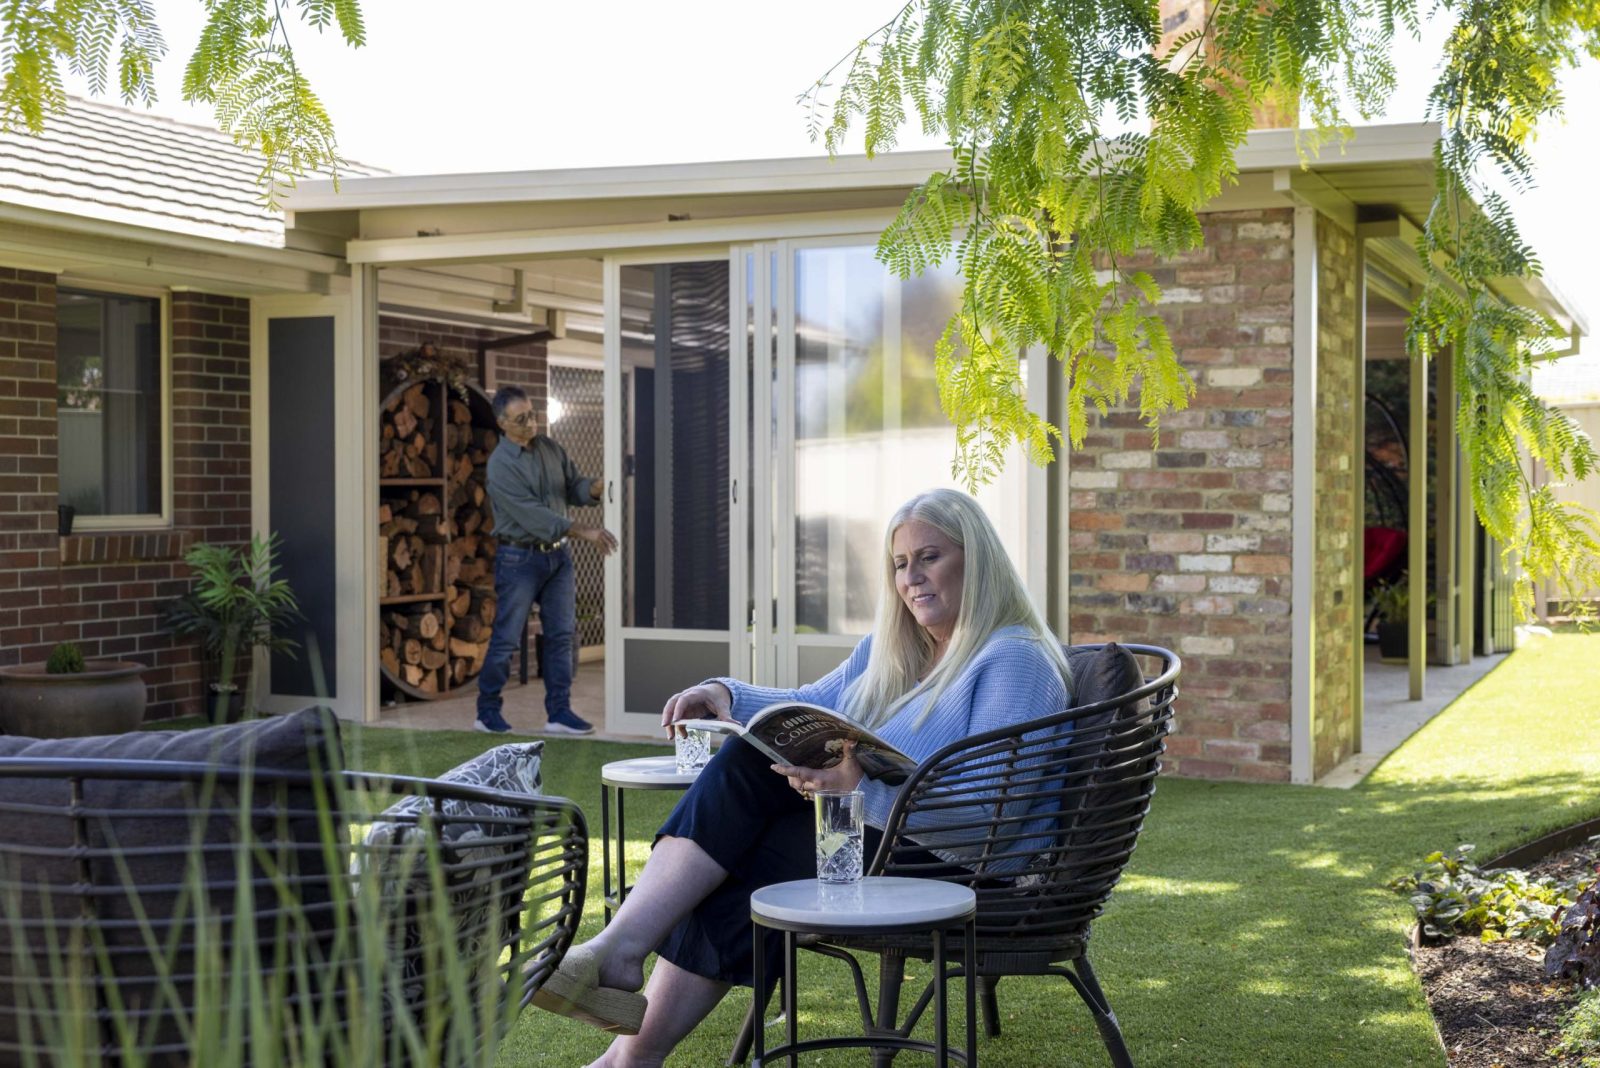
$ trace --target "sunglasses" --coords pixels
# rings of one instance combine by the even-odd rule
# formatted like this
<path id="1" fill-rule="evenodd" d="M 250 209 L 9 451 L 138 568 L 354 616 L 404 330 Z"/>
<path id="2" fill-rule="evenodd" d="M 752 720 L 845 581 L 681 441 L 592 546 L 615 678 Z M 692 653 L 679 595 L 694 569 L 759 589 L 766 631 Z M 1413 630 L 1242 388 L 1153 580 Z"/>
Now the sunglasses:
<path id="1" fill-rule="evenodd" d="M 507 415 L 503 417 L 506 422 L 515 425 L 528 425 L 532 424 L 534 420 L 534 416 L 531 410 L 519 413 L 515 415 Z"/>

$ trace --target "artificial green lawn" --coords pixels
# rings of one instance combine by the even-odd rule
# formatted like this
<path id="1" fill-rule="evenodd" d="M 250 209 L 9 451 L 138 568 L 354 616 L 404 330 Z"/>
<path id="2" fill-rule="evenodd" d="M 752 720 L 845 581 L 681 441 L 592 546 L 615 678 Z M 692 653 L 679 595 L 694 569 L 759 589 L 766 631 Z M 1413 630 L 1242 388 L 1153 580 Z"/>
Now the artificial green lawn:
<path id="1" fill-rule="evenodd" d="M 1431 1020 L 1404 950 L 1410 910 L 1383 885 L 1431 850 L 1473 841 L 1482 857 L 1600 811 L 1600 636 L 1557 635 L 1522 649 L 1408 741 L 1355 790 L 1163 780 L 1133 863 L 1094 930 L 1092 958 L 1140 1068 L 1208 1066 L 1444 1065 Z M 1000 1066 L 1103 1065 L 1108 1062 L 1086 1011 L 1063 979 L 1008 979 L 999 986 L 1004 1035 L 982 1046 L 984 1063 Z M 424 774 L 439 773 L 492 743 L 480 734 L 369 729 L 349 732 L 353 766 Z M 580 802 L 598 839 L 598 768 L 603 762 L 660 751 L 659 747 L 552 738 L 545 755 L 545 790 Z M 521 1016 L 501 1056 L 501 1065 L 584 1065 L 605 1047 L 605 1035 L 532 1009 Z M 843 1031 L 854 1026 L 854 1003 L 842 964 L 802 954 L 801 1035 Z M 721 1064 L 747 1007 L 747 992 L 736 990 L 670 1063 L 697 1067 Z M 632 792 L 628 798 L 630 853 L 642 864 L 653 830 L 677 795 Z M 837 1052 L 801 1058 L 806 1065 L 862 1065 L 864 1052 Z M 598 925 L 599 856 L 594 853 L 586 926 Z M 896 1064 L 929 1064 L 930 1058 L 902 1054 Z"/>

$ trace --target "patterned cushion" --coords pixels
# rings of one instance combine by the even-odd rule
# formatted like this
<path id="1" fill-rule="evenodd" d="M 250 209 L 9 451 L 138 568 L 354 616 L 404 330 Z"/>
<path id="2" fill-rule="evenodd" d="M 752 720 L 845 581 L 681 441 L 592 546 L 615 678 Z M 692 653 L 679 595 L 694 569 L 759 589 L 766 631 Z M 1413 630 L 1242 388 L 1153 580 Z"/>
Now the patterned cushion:
<path id="1" fill-rule="evenodd" d="M 374 819 L 365 837 L 365 846 L 351 864 L 383 877 L 382 896 L 387 900 L 405 900 L 404 920 L 395 934 L 400 943 L 393 948 L 402 956 L 402 998 L 415 1012 L 428 997 L 425 980 L 427 960 L 421 930 L 428 912 L 423 905 L 431 890 L 423 833 L 438 829 L 439 858 L 448 870 L 443 889 L 448 899 L 448 914 L 456 930 L 459 958 L 466 967 L 494 963 L 506 934 L 500 919 L 520 906 L 522 878 L 500 884 L 514 887 L 497 896 L 492 891 L 492 881 L 505 875 L 506 862 L 520 863 L 524 876 L 532 858 L 520 853 L 524 845 L 494 842 L 510 829 L 496 820 L 523 817 L 524 810 L 490 803 L 447 799 L 436 809 L 429 799 L 413 795 L 395 803 Z M 542 741 L 498 746 L 437 777 L 439 781 L 527 795 L 542 793 Z"/>

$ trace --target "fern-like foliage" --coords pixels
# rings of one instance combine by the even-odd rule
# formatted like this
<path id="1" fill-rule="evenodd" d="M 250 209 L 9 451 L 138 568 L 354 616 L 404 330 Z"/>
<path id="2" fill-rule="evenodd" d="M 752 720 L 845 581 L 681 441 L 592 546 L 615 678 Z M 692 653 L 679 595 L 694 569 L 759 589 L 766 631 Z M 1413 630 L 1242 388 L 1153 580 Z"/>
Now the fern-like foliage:
<path id="1" fill-rule="evenodd" d="M 1194 389 L 1157 312 L 1162 291 L 1138 266 L 1200 245 L 1200 210 L 1237 177 L 1236 155 L 1258 105 L 1290 103 L 1307 123 L 1301 153 L 1348 134 L 1342 100 L 1370 118 L 1396 86 L 1391 45 L 1397 33 L 1417 34 L 1424 17 L 1453 18 L 1455 27 L 1432 99 L 1433 116 L 1446 128 L 1436 166 L 1440 186 L 1419 253 L 1433 275 L 1413 312 L 1410 342 L 1418 359 L 1444 344 L 1455 351 L 1460 438 L 1472 469 L 1473 499 L 1488 532 L 1518 556 L 1526 572 L 1518 607 L 1532 608 L 1534 580 L 1555 577 L 1573 590 L 1600 577 L 1596 518 L 1558 502 L 1549 486 L 1534 486 L 1523 465 L 1534 456 L 1558 480 L 1579 478 L 1599 466 L 1592 443 L 1527 387 L 1529 362 L 1552 335 L 1552 323 L 1495 296 L 1493 281 L 1539 272 L 1504 203 L 1478 180 L 1487 167 L 1524 186 L 1532 179 L 1528 145 L 1539 123 L 1560 111 L 1557 75 L 1584 55 L 1600 55 L 1600 7 L 1575 0 L 1438 0 L 1423 12 L 1417 0 L 1218 0 L 1202 24 L 1162 44 L 1156 4 L 1145 0 L 912 0 L 801 95 L 811 134 L 834 153 L 858 123 L 869 155 L 890 148 L 907 120 L 949 140 L 954 162 L 913 191 L 877 244 L 882 263 L 907 278 L 953 256 L 963 275 L 963 297 L 936 350 L 941 404 L 958 431 L 954 470 L 973 488 L 996 475 L 1008 447 L 1020 443 L 1034 462 L 1049 463 L 1061 438 L 1081 446 L 1091 408 L 1103 413 L 1137 395 L 1141 416 L 1155 432 L 1164 413 L 1185 407 Z M 1065 427 L 1052 426 L 1024 405 L 1017 359 L 1034 346 L 1048 350 L 1067 374 Z M 1142 115 L 1151 132 L 1104 136 L 1112 116 L 1125 126 Z"/>
<path id="2" fill-rule="evenodd" d="M 359 0 L 201 0 L 208 19 L 184 73 L 183 99 L 213 104 L 219 125 L 242 147 L 262 157 L 262 192 L 270 206 L 301 176 L 325 171 L 337 179 L 339 159 L 332 120 L 295 62 L 289 29 L 303 22 L 320 32 L 333 26 L 352 47 L 365 44 L 366 33 Z M 114 67 L 118 91 L 124 103 L 155 101 L 154 67 L 167 51 L 148 0 L 0 0 L 0 128 L 22 127 L 36 133 L 67 105 L 62 70 L 85 76 L 93 94 L 107 91 Z"/>

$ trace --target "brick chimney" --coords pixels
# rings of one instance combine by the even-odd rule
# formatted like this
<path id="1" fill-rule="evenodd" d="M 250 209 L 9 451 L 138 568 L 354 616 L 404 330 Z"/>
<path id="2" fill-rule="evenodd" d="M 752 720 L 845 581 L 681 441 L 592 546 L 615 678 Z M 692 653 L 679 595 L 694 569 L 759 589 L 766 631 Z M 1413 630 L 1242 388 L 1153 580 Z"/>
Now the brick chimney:
<path id="1" fill-rule="evenodd" d="M 1161 35 L 1156 54 L 1165 56 L 1179 37 L 1205 27 L 1210 0 L 1159 0 L 1159 13 L 1161 21 Z M 1253 106 L 1252 129 L 1285 129 L 1298 127 L 1298 110 L 1297 101 L 1274 97 L 1259 102 Z M 1214 36 L 1209 31 L 1197 46 L 1202 49 L 1214 47 Z M 1184 56 L 1196 46 L 1192 43 Z"/>

